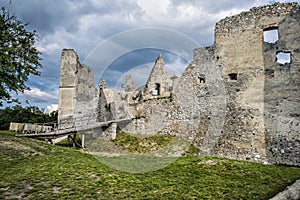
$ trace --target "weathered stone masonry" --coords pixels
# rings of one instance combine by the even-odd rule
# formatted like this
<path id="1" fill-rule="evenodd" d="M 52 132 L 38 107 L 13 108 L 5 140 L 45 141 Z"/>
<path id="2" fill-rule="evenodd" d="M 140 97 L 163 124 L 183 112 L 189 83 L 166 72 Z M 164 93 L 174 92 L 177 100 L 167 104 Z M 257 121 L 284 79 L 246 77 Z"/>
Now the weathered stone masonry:
<path id="1" fill-rule="evenodd" d="M 94 123 L 97 117 L 95 113 L 96 105 L 95 101 L 97 101 L 98 93 L 94 85 L 94 78 L 93 72 L 90 68 L 85 65 L 82 65 L 79 61 L 77 53 L 73 50 L 69 49 L 64 49 L 61 56 L 60 79 L 59 102 L 59 118 L 59 122 L 62 129 Z"/>
<path id="2" fill-rule="evenodd" d="M 193 61 L 189 64 L 181 77 L 170 77 L 164 68 L 164 64 L 161 54 L 157 59 L 144 89 L 139 89 L 128 75 L 124 84 L 125 92 L 107 89 L 103 81 L 98 92 L 94 87 L 92 71 L 86 66 L 79 63 L 76 53 L 72 50 L 63 50 L 62 56 L 60 94 L 59 121 L 66 124 L 65 128 L 72 126 L 105 121 L 132 118 L 131 123 L 119 124 L 117 128 L 132 133 L 152 134 L 156 133 L 177 135 L 196 145 L 203 154 L 215 155 L 238 159 L 281 164 L 300 165 L 300 95 L 299 91 L 300 85 L 300 12 L 298 3 L 276 3 L 262 7 L 253 8 L 249 11 L 223 19 L 216 23 L 215 30 L 215 41 L 213 46 L 195 49 Z M 274 30 L 278 32 L 278 41 L 273 43 L 265 42 L 264 33 L 268 30 Z M 286 64 L 277 62 L 277 56 L 282 53 L 290 57 Z"/>
<path id="3" fill-rule="evenodd" d="M 221 72 L 225 84 L 227 95 L 227 110 L 223 133 L 224 141 L 220 143 L 216 149 L 216 154 L 225 154 L 225 156 L 230 156 L 231 152 L 241 152 L 245 159 L 249 159 L 262 158 L 267 161 L 273 163 L 295 164 L 299 165 L 300 160 L 299 147 L 299 116 L 292 113 L 299 113 L 299 51 L 300 45 L 299 6 L 295 3 L 290 3 L 282 4 L 276 3 L 272 5 L 252 9 L 239 15 L 222 20 L 216 25 L 215 36 L 215 57 L 221 64 Z M 278 29 L 279 40 L 273 44 L 264 42 L 263 32 L 270 29 Z M 291 52 L 291 63 L 285 64 L 280 64 L 276 62 L 276 54 L 279 52 Z M 236 80 L 230 76 L 235 75 Z"/>

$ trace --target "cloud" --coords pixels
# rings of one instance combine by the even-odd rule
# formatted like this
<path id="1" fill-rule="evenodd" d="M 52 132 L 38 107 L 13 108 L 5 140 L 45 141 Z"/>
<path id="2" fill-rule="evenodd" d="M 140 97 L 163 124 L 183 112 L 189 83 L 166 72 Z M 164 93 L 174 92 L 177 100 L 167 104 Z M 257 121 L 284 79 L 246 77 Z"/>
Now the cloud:
<path id="1" fill-rule="evenodd" d="M 48 106 L 47 106 L 45 110 L 45 113 L 49 114 L 53 112 L 53 111 L 57 111 L 58 109 L 58 104 L 52 104 Z"/>
<path id="2" fill-rule="evenodd" d="M 167 50 L 163 45 L 168 44 L 168 49 L 172 49 L 176 54 L 188 56 L 193 55 L 193 48 L 212 45 L 214 41 L 214 26 L 216 22 L 225 17 L 249 10 L 251 7 L 264 5 L 275 2 L 272 0 L 220 0 L 210 1 L 188 0 L 154 0 L 150 1 L 144 0 L 63 0 L 53 0 L 49 1 L 31 0 L 22 1 L 20 0 L 13 0 L 10 5 L 7 1 L 2 1 L 20 20 L 29 24 L 28 28 L 31 30 L 36 30 L 39 36 L 36 46 L 42 53 L 42 63 L 43 65 L 41 77 L 31 76 L 28 85 L 39 94 L 43 92 L 47 94 L 51 94 L 58 89 L 59 85 L 60 58 L 61 50 L 65 48 L 72 48 L 76 50 L 81 61 L 93 53 L 94 48 L 108 40 L 110 41 L 100 52 L 94 52 L 94 58 L 102 61 L 93 67 L 93 62 L 88 63 L 96 70 L 94 74 L 99 77 L 101 74 L 101 68 L 108 66 L 122 55 L 136 49 L 137 43 L 140 47 L 147 38 L 153 38 L 147 41 L 159 49 Z M 109 40 L 116 35 L 131 30 L 142 29 L 146 27 L 156 27 L 165 29 L 170 29 L 176 32 L 185 34 L 196 42 L 198 46 L 188 45 L 180 39 L 173 39 L 171 43 L 168 37 L 159 36 L 151 31 L 137 32 L 125 40 L 121 41 Z M 125 65 L 130 65 L 130 63 L 123 62 L 119 69 L 111 69 L 114 77 L 118 78 L 118 73 L 125 69 L 127 70 L 144 64 L 151 63 L 146 57 L 154 56 L 150 59 L 155 60 L 156 57 L 151 54 L 143 54 L 139 60 L 144 60 L 144 62 L 136 63 L 129 68 L 124 68 Z M 27 93 L 33 102 L 48 102 L 42 97 L 45 95 L 40 96 Z M 166 57 L 167 63 L 174 63 L 173 68 L 182 64 L 178 61 L 174 60 L 169 62 Z M 117 50 L 122 50 L 123 47 L 123 53 L 118 54 Z M 49 97 L 51 102 L 58 101 Z M 278 0 L 281 2 L 288 2 L 285 0 Z M 129 58 L 127 62 L 133 62 Z M 89 61 L 93 61 L 92 56 Z"/>
<path id="3" fill-rule="evenodd" d="M 143 87 L 146 83 L 148 79 L 152 69 L 153 68 L 155 63 L 153 62 L 146 63 L 133 67 L 129 70 L 124 73 L 116 72 L 117 76 L 115 85 L 112 87 L 117 89 L 122 90 L 122 85 L 125 81 L 126 74 L 127 75 L 131 75 L 132 79 L 138 86 L 139 87 Z M 177 55 L 176 55 L 166 52 L 163 53 L 163 58 L 165 62 L 165 68 L 170 76 L 177 75 L 177 76 L 181 76 L 186 67 L 187 63 L 187 62 Z"/>
<path id="4" fill-rule="evenodd" d="M 150 73 L 153 66 L 153 63 L 148 63 L 140 65 L 139 65 L 120 75 L 117 80 L 113 88 L 115 88 L 119 90 L 125 90 L 122 88 L 122 84 L 125 83 L 125 79 L 126 75 L 131 75 L 132 79 L 137 85 L 138 87 L 142 87 L 145 85 Z"/>
<path id="5" fill-rule="evenodd" d="M 108 69 L 110 70 L 124 72 L 136 66 L 151 62 L 154 62 L 159 53 L 164 52 L 168 52 L 181 57 L 187 61 L 191 61 L 193 56 L 193 49 L 198 47 L 199 45 L 196 41 L 181 33 L 173 30 L 153 27 L 146 27 L 148 28 L 135 29 L 118 34 L 99 44 L 86 58 L 83 62 L 94 69 L 95 80 L 97 85 L 99 78 L 108 80 L 106 77 L 110 78 L 108 85 L 112 84 L 111 77 L 106 75 Z"/>
<path id="6" fill-rule="evenodd" d="M 18 95 L 17 99 L 18 97 L 22 102 L 22 100 L 24 101 L 28 100 L 30 102 L 40 103 L 51 104 L 57 104 L 58 102 L 58 90 L 50 91 L 42 91 L 38 88 L 31 88 L 31 90 L 25 90 L 23 94 Z"/>
<path id="7" fill-rule="evenodd" d="M 171 76 L 175 75 L 179 77 L 180 76 L 181 76 L 187 66 L 188 63 L 180 57 L 172 55 L 173 54 L 167 56 L 172 57 L 168 59 L 172 61 L 173 62 L 169 62 L 165 64 L 165 67 L 168 72 L 169 75 Z"/>

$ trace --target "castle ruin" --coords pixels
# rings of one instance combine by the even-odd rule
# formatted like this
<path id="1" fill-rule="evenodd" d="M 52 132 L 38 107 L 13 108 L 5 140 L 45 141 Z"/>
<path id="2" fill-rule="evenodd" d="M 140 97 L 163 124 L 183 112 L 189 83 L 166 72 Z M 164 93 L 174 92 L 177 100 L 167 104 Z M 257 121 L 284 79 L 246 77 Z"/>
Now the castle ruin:
<path id="1" fill-rule="evenodd" d="M 133 82 L 131 76 L 127 76 L 124 84 L 125 92 L 106 88 L 105 80 L 101 82 L 98 89 L 94 86 L 93 73 L 90 68 L 80 63 L 74 50 L 63 50 L 61 60 L 60 90 L 59 99 L 59 122 L 63 128 L 93 124 L 112 120 L 131 119 L 128 123 L 115 124 L 114 128 L 130 133 L 157 134 L 171 134 L 185 139 L 200 149 L 202 154 L 213 155 L 243 160 L 300 166 L 300 91 L 300 8 L 298 3 L 278 3 L 250 9 L 251 10 L 221 20 L 215 24 L 215 40 L 212 46 L 195 49 L 193 61 L 188 65 L 181 77 L 171 77 L 164 68 L 164 62 L 161 54 L 157 58 L 145 87 L 141 89 Z M 266 41 L 265 35 L 269 32 L 275 33 L 276 41 Z M 280 54 L 288 58 L 284 63 L 280 61 Z"/>

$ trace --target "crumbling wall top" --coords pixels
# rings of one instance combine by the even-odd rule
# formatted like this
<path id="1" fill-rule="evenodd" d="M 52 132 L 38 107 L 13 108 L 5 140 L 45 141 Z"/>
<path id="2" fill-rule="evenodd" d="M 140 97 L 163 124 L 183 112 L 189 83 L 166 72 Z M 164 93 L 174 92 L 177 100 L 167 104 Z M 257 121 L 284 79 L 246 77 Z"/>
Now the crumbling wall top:
<path id="1" fill-rule="evenodd" d="M 252 27 L 247 25 L 252 24 L 256 21 L 265 16 L 272 18 L 273 17 L 277 17 L 284 16 L 299 7 L 298 3 L 296 2 L 283 3 L 275 2 L 275 3 L 271 5 L 267 5 L 259 7 L 254 7 L 250 9 L 250 11 L 240 13 L 240 14 L 225 18 L 216 23 L 215 30 L 215 34 L 221 33 L 232 32 L 236 30 L 252 28 Z"/>
<path id="2" fill-rule="evenodd" d="M 74 64 L 78 64 L 79 63 L 79 59 L 77 53 L 74 49 L 63 49 L 61 55 L 61 59 L 62 63 Z"/>
<path id="3" fill-rule="evenodd" d="M 122 85 L 122 86 L 125 90 L 125 92 L 132 92 L 136 90 L 137 88 L 138 90 L 138 87 L 134 81 L 132 79 L 131 75 L 126 75 L 125 79 L 125 83 L 123 84 Z"/>

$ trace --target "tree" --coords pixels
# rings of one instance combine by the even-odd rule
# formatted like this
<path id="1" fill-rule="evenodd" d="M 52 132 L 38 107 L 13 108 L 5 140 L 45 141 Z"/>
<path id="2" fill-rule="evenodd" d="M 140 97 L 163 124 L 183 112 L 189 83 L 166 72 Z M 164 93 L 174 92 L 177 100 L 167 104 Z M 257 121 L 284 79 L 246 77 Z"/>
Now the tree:
<path id="1" fill-rule="evenodd" d="M 35 106 L 33 106 L 21 107 L 20 105 L 16 105 L 12 107 L 7 107 L 3 109 L 0 109 L 0 130 L 8 130 L 9 128 L 10 122 L 25 123 L 50 123 L 51 126 L 53 123 L 57 123 L 58 116 L 58 112 L 56 111 L 51 112 L 53 113 L 47 114 L 42 111 L 42 110 Z"/>
<path id="2" fill-rule="evenodd" d="M 11 97 L 12 92 L 17 94 L 20 92 L 24 92 L 24 90 L 31 89 L 24 83 L 27 81 L 30 74 L 35 75 L 40 75 L 40 72 L 37 70 L 41 67 L 40 60 L 41 60 L 39 56 L 41 54 L 34 45 L 35 43 L 35 39 L 37 35 L 35 31 L 31 32 L 26 30 L 25 27 L 29 24 L 25 24 L 18 20 L 15 15 L 10 16 L 9 12 L 2 6 L 0 16 L 0 107 L 4 101 L 8 102 L 18 102 L 18 100 Z"/>

